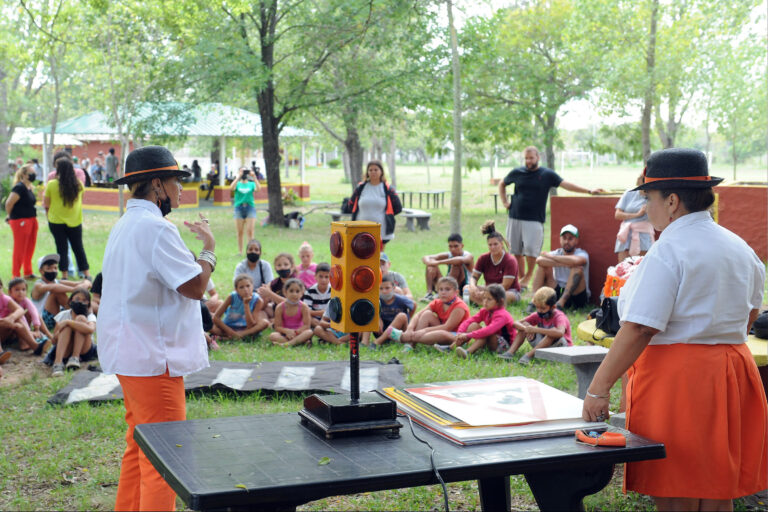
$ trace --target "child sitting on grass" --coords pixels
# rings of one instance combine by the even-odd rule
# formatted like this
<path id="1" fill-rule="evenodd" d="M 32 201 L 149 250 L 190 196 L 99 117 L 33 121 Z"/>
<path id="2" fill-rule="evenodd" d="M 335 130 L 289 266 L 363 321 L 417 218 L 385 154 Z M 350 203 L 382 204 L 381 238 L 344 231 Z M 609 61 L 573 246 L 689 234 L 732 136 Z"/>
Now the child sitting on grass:
<path id="1" fill-rule="evenodd" d="M 84 287 L 73 290 L 69 298 L 69 309 L 64 310 L 55 316 L 56 323 L 53 334 L 53 342 L 55 346 L 55 356 L 53 366 L 52 376 L 62 376 L 65 370 L 64 359 L 67 358 L 66 369 L 79 369 L 82 362 L 97 358 L 97 347 L 92 341 L 92 336 L 96 328 L 96 316 L 91 312 L 90 294 Z"/>
<path id="2" fill-rule="evenodd" d="M 327 313 L 327 308 L 317 326 L 313 329 L 313 334 L 325 342 L 333 344 L 345 344 L 349 342 L 349 334 L 337 330 L 331 327 L 330 318 Z"/>
<path id="3" fill-rule="evenodd" d="M 297 269 L 297 277 L 303 281 L 306 288 L 310 288 L 317 282 L 316 280 L 317 264 L 312 262 L 314 255 L 312 246 L 306 241 L 301 244 L 298 254 L 301 262 Z"/>
<path id="4" fill-rule="evenodd" d="M 269 322 L 263 310 L 264 302 L 253 289 L 253 282 L 249 274 L 240 274 L 235 279 L 234 283 L 235 289 L 221 304 L 217 309 L 213 319 L 214 325 L 211 330 L 211 334 L 233 339 L 238 339 L 257 334 L 269 326 Z M 208 345 L 216 349 L 213 341 Z"/>
<path id="5" fill-rule="evenodd" d="M 23 278 L 14 278 L 9 283 L 8 287 L 10 296 L 24 311 L 23 321 L 27 324 L 35 340 L 38 344 L 52 339 L 52 334 L 41 320 L 38 312 L 31 300 L 27 296 L 28 284 Z M 39 356 L 45 349 L 46 342 L 36 348 L 34 354 Z"/>
<path id="6" fill-rule="evenodd" d="M 448 347 L 436 345 L 434 347 L 446 351 L 455 348 L 457 357 L 467 358 L 485 346 L 495 353 L 500 349 L 504 352 L 509 346 L 510 340 L 514 340 L 516 333 L 516 323 L 513 317 L 506 309 L 506 290 L 499 284 L 491 284 L 485 288 L 483 300 L 483 307 L 478 313 L 467 319 L 459 326 L 454 342 Z M 475 340 L 466 350 L 462 345 L 471 339 Z"/>
<path id="7" fill-rule="evenodd" d="M 302 300 L 310 308 L 311 321 L 311 325 L 313 329 L 319 325 L 326 310 L 331 297 L 330 278 L 330 265 L 327 263 L 320 263 L 316 265 L 315 275 L 317 282 L 306 290 Z"/>
<path id="8" fill-rule="evenodd" d="M 279 253 L 274 259 L 274 269 L 278 276 L 268 284 L 264 284 L 258 288 L 257 293 L 266 301 L 265 312 L 270 319 L 275 316 L 275 307 L 285 300 L 284 291 L 283 289 L 285 284 L 289 279 L 296 278 L 296 270 L 293 256 L 288 253 Z"/>
<path id="9" fill-rule="evenodd" d="M 20 351 L 33 350 L 36 355 L 40 355 L 45 345 L 46 341 L 37 342 L 34 337 L 25 318 L 25 310 L 11 297 L 2 293 L 2 282 L 0 279 L 0 341 L 7 343 L 17 338 Z M 3 355 L 6 359 L 10 358 L 10 354 L 4 351 Z"/>
<path id="10" fill-rule="evenodd" d="M 455 339 L 455 334 L 460 324 L 470 316 L 469 308 L 458 295 L 458 282 L 451 276 L 446 276 L 438 279 L 438 298 L 434 299 L 425 309 L 417 313 L 410 321 L 406 331 L 400 335 L 400 341 L 407 344 L 404 348 L 407 352 L 413 348 L 413 343 L 418 343 L 430 345 L 439 344 L 451 344 Z M 400 334 L 393 330 L 393 338 Z"/>
<path id="11" fill-rule="evenodd" d="M 63 309 L 67 307 L 68 301 L 67 295 L 77 288 L 89 289 L 91 285 L 90 281 L 84 279 L 83 283 L 66 280 L 57 280 L 59 256 L 58 254 L 50 254 L 39 258 L 39 269 L 42 277 L 36 281 L 30 293 L 30 297 L 47 328 L 52 332 L 55 325 L 55 316 Z"/>
<path id="12" fill-rule="evenodd" d="M 311 328 L 309 307 L 301 301 L 305 289 L 304 284 L 299 278 L 291 278 L 285 282 L 282 289 L 285 295 L 284 301 L 280 302 L 275 309 L 274 326 L 274 331 L 269 335 L 269 339 L 276 344 L 288 346 L 292 346 L 309 342 L 312 338 L 313 332 Z"/>
<path id="13" fill-rule="evenodd" d="M 549 287 L 542 287 L 537 290 L 532 300 L 537 312 L 526 317 L 517 327 L 518 332 L 508 351 L 498 355 L 505 359 L 511 359 L 514 353 L 519 349 L 523 342 L 527 339 L 532 348 L 518 360 L 518 363 L 528 365 L 535 356 L 535 350 L 543 348 L 565 346 L 572 346 L 570 321 L 564 312 L 556 308 L 557 296 L 555 290 Z"/>
<path id="14" fill-rule="evenodd" d="M 395 293 L 395 288 L 394 277 L 388 274 L 383 276 L 380 286 L 380 317 L 378 335 L 374 340 L 372 344 L 369 344 L 370 332 L 365 332 L 362 336 L 362 344 L 370 346 L 372 348 L 376 348 L 390 339 L 399 338 L 398 334 L 392 337 L 393 332 L 400 333 L 406 329 L 410 318 L 413 314 L 415 309 L 414 301 L 403 295 Z"/>

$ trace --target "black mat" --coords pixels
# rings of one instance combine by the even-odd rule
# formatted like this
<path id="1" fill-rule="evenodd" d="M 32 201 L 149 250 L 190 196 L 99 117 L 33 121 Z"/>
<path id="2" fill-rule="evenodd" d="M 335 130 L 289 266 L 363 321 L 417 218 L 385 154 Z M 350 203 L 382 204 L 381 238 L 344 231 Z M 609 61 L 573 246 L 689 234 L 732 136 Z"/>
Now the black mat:
<path id="1" fill-rule="evenodd" d="M 257 363 L 246 363 L 219 361 L 211 361 L 211 367 L 184 377 L 186 393 L 220 389 L 246 393 L 260 390 L 310 392 L 349 392 L 349 361 L 304 362 L 300 361 L 276 361 Z M 47 401 L 52 404 L 63 405 L 85 401 L 94 402 L 123 399 L 122 391 L 116 376 L 94 371 L 79 371 L 68 385 L 60 390 Z M 360 361 L 360 392 L 370 391 L 384 387 L 405 385 L 402 364 L 388 364 L 375 361 Z"/>

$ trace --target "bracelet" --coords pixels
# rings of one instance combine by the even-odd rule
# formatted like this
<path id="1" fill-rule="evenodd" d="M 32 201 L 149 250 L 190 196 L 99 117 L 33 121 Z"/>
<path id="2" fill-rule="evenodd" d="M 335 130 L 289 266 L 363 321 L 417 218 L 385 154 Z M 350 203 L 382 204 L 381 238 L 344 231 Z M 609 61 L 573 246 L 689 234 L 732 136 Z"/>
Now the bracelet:
<path id="1" fill-rule="evenodd" d="M 590 392 L 587 389 L 586 394 L 586 395 L 592 398 L 601 399 L 606 399 L 610 398 L 610 394 L 604 395 L 600 395 L 594 394 Z"/>
<path id="2" fill-rule="evenodd" d="M 211 272 L 212 274 L 215 270 L 217 259 L 215 255 L 212 251 L 206 250 L 202 250 L 199 255 L 197 259 L 208 263 L 211 267 Z"/>

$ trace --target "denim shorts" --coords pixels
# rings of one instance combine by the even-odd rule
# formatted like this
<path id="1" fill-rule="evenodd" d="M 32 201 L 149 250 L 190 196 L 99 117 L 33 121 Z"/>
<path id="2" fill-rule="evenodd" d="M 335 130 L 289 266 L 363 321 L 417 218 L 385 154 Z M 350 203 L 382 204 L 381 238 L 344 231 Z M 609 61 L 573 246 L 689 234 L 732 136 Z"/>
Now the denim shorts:
<path id="1" fill-rule="evenodd" d="M 250 218 L 257 219 L 257 211 L 254 205 L 244 203 L 234 207 L 234 213 L 233 218 L 238 219 L 246 219 Z"/>

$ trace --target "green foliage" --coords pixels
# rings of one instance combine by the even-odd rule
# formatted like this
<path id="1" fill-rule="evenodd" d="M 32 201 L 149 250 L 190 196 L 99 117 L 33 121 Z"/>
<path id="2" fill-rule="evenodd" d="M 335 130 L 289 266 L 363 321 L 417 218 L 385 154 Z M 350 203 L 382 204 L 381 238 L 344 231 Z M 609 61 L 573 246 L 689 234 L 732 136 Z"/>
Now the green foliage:
<path id="1" fill-rule="evenodd" d="M 339 159 L 332 159 L 328 161 L 328 166 L 333 169 L 337 169 L 341 167 L 342 161 Z"/>
<path id="2" fill-rule="evenodd" d="M 625 123 L 613 126 L 608 125 L 604 125 L 599 128 L 596 139 L 590 138 L 587 145 L 589 149 L 599 154 L 615 154 L 620 162 L 636 162 L 642 160 L 641 130 L 640 123 Z"/>

